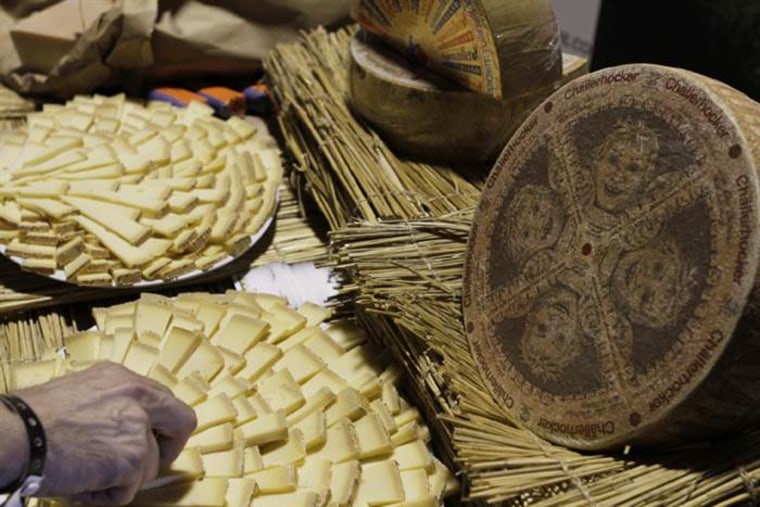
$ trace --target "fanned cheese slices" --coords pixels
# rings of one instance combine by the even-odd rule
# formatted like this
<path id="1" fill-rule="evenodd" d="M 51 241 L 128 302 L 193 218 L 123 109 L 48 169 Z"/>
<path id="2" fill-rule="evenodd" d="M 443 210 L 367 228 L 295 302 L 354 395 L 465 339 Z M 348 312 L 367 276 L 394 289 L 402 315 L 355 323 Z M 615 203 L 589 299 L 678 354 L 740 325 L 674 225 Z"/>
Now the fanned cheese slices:
<path id="1" fill-rule="evenodd" d="M 0 246 L 25 269 L 82 285 L 128 285 L 169 280 L 212 269 L 243 253 L 274 212 L 278 185 L 282 178 L 281 156 L 273 138 L 245 120 L 235 117 L 225 121 L 213 117 L 211 108 L 195 101 L 183 110 L 162 102 L 149 102 L 145 107 L 125 100 L 123 96 L 78 96 L 64 105 L 46 105 L 41 112 L 29 114 L 26 130 L 5 135 L 0 142 Z"/>
<path id="2" fill-rule="evenodd" d="M 230 291 L 226 294 L 186 293 L 172 299 L 146 293 L 138 301 L 93 311 L 98 330 L 77 333 L 64 339 L 66 355 L 47 351 L 42 362 L 11 365 L 5 372 L 4 383 L 10 390 L 36 384 L 104 360 L 119 362 L 162 383 L 195 409 L 200 424 L 178 459 L 157 478 L 144 485 L 133 504 L 157 506 L 170 505 L 210 507 L 296 507 L 441 506 L 444 498 L 460 488 L 452 473 L 433 455 L 428 444 L 429 434 L 417 410 L 401 397 L 396 387 L 400 374 L 399 368 L 382 363 L 366 342 L 363 332 L 346 321 L 323 323 L 331 314 L 308 303 L 295 310 L 278 296 Z"/>

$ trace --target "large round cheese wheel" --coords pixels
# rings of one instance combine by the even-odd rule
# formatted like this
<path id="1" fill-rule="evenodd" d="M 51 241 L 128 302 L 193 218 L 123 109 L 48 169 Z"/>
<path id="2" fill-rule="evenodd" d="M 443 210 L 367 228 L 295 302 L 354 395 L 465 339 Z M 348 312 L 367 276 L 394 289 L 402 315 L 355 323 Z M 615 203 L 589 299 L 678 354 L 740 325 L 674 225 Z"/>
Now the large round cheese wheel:
<path id="1" fill-rule="evenodd" d="M 725 85 L 685 71 L 650 65 L 631 65 L 603 70 L 574 80 L 547 99 L 518 129 L 495 164 L 480 202 L 469 239 L 464 286 L 464 316 L 471 349 L 496 400 L 530 430 L 551 441 L 582 449 L 619 448 L 625 444 L 654 445 L 729 431 L 760 420 L 760 344 L 756 334 L 758 314 L 750 303 L 758 268 L 759 211 L 757 163 L 760 159 L 760 105 Z"/>
<path id="2" fill-rule="evenodd" d="M 422 0 L 411 2 L 380 2 L 373 0 L 353 0 L 352 15 L 368 31 L 378 36 L 402 53 L 417 66 L 426 67 L 469 89 L 498 99 L 518 96 L 537 88 L 551 85 L 561 78 L 561 59 L 559 43 L 559 30 L 550 0 L 448 0 L 444 1 Z"/>
<path id="3" fill-rule="evenodd" d="M 398 150 L 425 160 L 459 164 L 477 164 L 493 161 L 516 128 L 535 106 L 555 89 L 551 86 L 536 89 L 525 95 L 508 100 L 501 100 L 465 89 L 433 74 L 411 65 L 395 53 L 384 48 L 364 32 L 360 32 L 352 40 L 350 50 L 349 93 L 352 108 L 371 124 L 389 145 Z"/>

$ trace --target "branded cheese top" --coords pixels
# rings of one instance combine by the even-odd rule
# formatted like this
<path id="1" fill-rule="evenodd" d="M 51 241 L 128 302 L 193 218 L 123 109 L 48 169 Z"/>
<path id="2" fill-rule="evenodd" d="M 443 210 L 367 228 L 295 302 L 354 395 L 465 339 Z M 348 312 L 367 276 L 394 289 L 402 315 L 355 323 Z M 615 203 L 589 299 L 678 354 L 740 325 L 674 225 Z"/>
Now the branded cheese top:
<path id="1" fill-rule="evenodd" d="M 527 119 L 505 147 L 488 180 L 469 239 L 464 300 L 466 327 L 472 351 L 495 398 L 538 435 L 562 444 L 585 449 L 613 448 L 628 444 L 653 444 L 726 431 L 758 418 L 757 398 L 748 386 L 758 375 L 756 347 L 751 341 L 752 313 L 744 311 L 755 283 L 758 259 L 758 176 L 760 106 L 724 84 L 685 71 L 650 65 L 630 65 L 605 70 L 574 80 L 544 101 Z"/>

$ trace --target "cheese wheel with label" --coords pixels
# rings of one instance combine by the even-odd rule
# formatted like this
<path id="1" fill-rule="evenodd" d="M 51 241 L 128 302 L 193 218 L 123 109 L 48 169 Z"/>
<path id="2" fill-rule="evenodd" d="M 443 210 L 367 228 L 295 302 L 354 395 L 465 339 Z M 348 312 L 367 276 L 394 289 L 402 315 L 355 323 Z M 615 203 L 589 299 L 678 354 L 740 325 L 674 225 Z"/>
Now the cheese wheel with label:
<path id="1" fill-rule="evenodd" d="M 472 352 L 495 399 L 528 429 L 551 441 L 579 449 L 620 449 L 626 445 L 658 445 L 733 431 L 760 420 L 760 345 L 756 339 L 757 297 L 752 297 L 758 273 L 760 211 L 757 165 L 760 160 L 760 105 L 722 83 L 683 70 L 651 65 L 631 65 L 606 69 L 571 81 L 537 108 L 509 141 L 489 177 L 470 233 L 464 284 L 464 319 Z"/>
<path id="2" fill-rule="evenodd" d="M 550 0 L 448 0 L 444 1 L 422 0 L 406 2 L 380 2 L 373 0 L 352 0 L 352 15 L 364 29 L 380 38 L 406 57 L 416 67 L 424 67 L 472 91 L 498 99 L 507 99 L 525 94 L 536 88 L 550 86 L 561 78 L 561 61 L 558 26 Z"/>
<path id="3" fill-rule="evenodd" d="M 351 42 L 350 51 L 349 90 L 351 107 L 371 125 L 391 147 L 422 160 L 458 164 L 478 164 L 493 161 L 516 128 L 535 106 L 554 90 L 554 85 L 535 89 L 525 95 L 507 100 L 501 100 L 468 90 L 419 68 L 413 67 L 392 51 L 387 50 L 366 32 L 359 32 Z"/>

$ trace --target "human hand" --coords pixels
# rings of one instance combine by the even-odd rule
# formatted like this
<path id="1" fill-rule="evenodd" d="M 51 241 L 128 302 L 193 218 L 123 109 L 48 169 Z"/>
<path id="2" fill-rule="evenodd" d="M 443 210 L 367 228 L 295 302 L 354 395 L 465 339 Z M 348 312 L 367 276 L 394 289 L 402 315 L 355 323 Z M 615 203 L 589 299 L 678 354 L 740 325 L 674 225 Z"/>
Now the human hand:
<path id="1" fill-rule="evenodd" d="M 160 466 L 170 463 L 177 457 L 197 423 L 194 411 L 173 396 L 167 388 L 152 380 L 134 373 L 116 363 L 100 363 L 86 370 L 55 379 L 50 382 L 14 392 L 35 411 L 45 430 L 48 448 L 42 487 L 36 495 L 66 497 L 86 504 L 121 505 L 130 503 L 142 483 L 156 478 Z"/>

